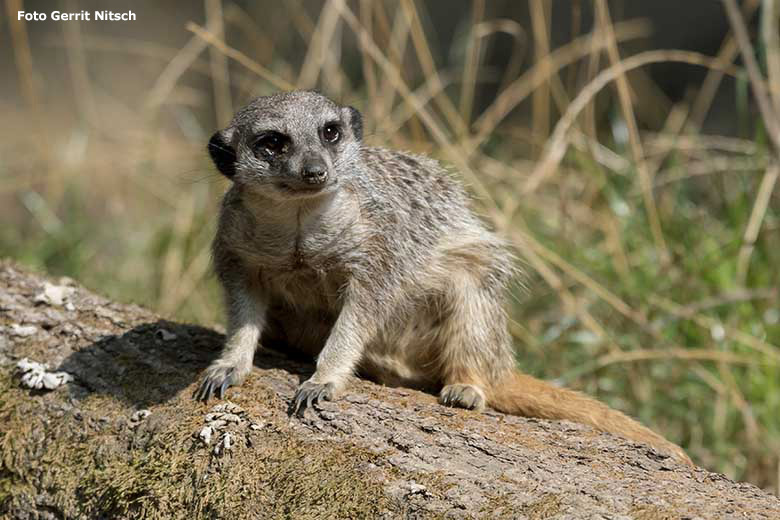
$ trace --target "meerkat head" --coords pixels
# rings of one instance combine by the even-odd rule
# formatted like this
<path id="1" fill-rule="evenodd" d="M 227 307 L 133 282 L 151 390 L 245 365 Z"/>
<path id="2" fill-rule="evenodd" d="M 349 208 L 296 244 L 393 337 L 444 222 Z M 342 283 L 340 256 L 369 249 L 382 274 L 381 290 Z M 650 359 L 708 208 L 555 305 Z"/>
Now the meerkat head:
<path id="1" fill-rule="evenodd" d="M 353 173 L 362 137 L 362 119 L 360 113 L 352 107 L 341 107 L 318 93 L 307 91 L 295 91 L 258 98 L 237 113 L 227 128 L 214 134 L 208 144 L 208 150 L 217 169 L 224 175 L 247 189 L 275 199 L 295 199 L 317 197 L 334 191 Z"/>

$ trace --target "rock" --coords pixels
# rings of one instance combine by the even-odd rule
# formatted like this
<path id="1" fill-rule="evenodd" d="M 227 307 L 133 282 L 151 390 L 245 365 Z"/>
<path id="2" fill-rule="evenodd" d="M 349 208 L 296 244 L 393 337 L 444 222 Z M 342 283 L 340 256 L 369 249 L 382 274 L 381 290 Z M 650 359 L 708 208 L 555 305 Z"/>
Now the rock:
<path id="1" fill-rule="evenodd" d="M 136 422 L 140 422 L 144 420 L 151 415 L 151 411 L 147 409 L 143 409 L 137 411 L 133 413 L 131 417 L 131 421 Z"/>
<path id="2" fill-rule="evenodd" d="M 426 494 L 427 488 L 423 485 L 417 483 L 413 481 L 408 483 L 407 488 L 410 494 Z"/>
<path id="3" fill-rule="evenodd" d="M 209 426 L 204 426 L 200 431 L 198 435 L 199 438 L 205 445 L 209 445 L 214 431 L 213 427 Z"/>
<path id="4" fill-rule="evenodd" d="M 219 456 L 232 449 L 232 436 L 228 433 L 224 433 L 221 438 L 219 442 L 215 445 L 213 450 L 214 454 Z"/>
<path id="5" fill-rule="evenodd" d="M 171 341 L 175 339 L 176 339 L 176 335 L 165 329 L 158 329 L 156 333 L 156 336 L 163 341 Z"/>
<path id="6" fill-rule="evenodd" d="M 28 337 L 32 336 L 38 332 L 38 328 L 32 325 L 28 325 L 12 324 L 9 331 L 11 335 L 19 337 Z"/>
<path id="7" fill-rule="evenodd" d="M 55 285 L 45 281 L 42 291 L 37 294 L 34 299 L 34 303 L 42 303 L 54 306 L 62 306 L 66 300 L 74 290 L 73 288 L 62 285 Z"/>
<path id="8" fill-rule="evenodd" d="M 297 385 L 311 374 L 312 366 L 263 348 L 255 355 L 255 367 L 239 389 L 227 389 L 229 401 L 212 401 L 208 406 L 191 399 L 201 373 L 219 353 L 224 337 L 211 329 L 169 322 L 136 306 L 115 304 L 74 285 L 67 297 L 77 311 L 63 314 L 58 331 L 82 331 L 78 334 L 32 333 L 26 336 L 15 334 L 13 324 L 44 323 L 45 313 L 30 297 L 48 281 L 7 263 L 0 263 L 0 326 L 4 327 L 0 380 L 12 381 L 14 371 L 29 383 L 4 385 L 0 400 L 0 518 L 384 518 L 708 518 L 780 518 L 780 499 L 748 484 L 739 484 L 701 468 L 689 468 L 644 446 L 569 423 L 442 408 L 434 396 L 407 389 L 392 389 L 355 379 L 340 399 L 329 403 L 322 416 L 311 410 L 303 420 L 287 413 Z M 60 383 L 58 373 L 74 381 L 51 393 L 32 392 L 28 389 Z"/>
<path id="9" fill-rule="evenodd" d="M 49 372 L 46 365 L 32 361 L 26 358 L 24 358 L 17 363 L 16 368 L 21 377 L 21 384 L 27 388 L 39 390 L 41 389 L 52 390 L 56 388 L 73 380 L 72 376 L 65 372 Z"/>

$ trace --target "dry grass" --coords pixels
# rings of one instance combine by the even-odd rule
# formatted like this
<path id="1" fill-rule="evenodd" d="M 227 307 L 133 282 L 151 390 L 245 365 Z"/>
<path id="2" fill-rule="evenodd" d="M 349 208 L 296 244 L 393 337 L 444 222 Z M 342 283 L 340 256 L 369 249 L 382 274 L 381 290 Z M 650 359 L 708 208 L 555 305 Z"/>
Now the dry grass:
<path id="1" fill-rule="evenodd" d="M 25 25 L 10 19 L 9 41 L 13 46 L 21 106 L 2 106 L 8 131 L 0 143 L 0 196 L 4 201 L 0 252 L 79 279 L 103 293 L 144 303 L 165 313 L 209 324 L 220 322 L 220 303 L 207 264 L 217 200 L 226 184 L 209 165 L 203 149 L 210 131 L 249 98 L 281 89 L 312 87 L 360 107 L 366 116 L 368 143 L 430 153 L 455 166 L 476 196 L 476 206 L 517 249 L 530 270 L 530 295 L 513 295 L 512 326 L 523 369 L 583 389 L 636 416 L 683 446 L 702 465 L 774 490 L 778 484 L 780 441 L 778 269 L 780 220 L 776 190 L 778 176 L 780 55 L 776 0 L 743 2 L 741 12 L 733 0 L 723 0 L 733 31 L 726 36 L 716 57 L 675 49 L 627 53 L 622 43 L 643 38 L 652 28 L 640 21 L 614 21 L 605 1 L 595 0 L 596 31 L 573 29 L 570 42 L 557 48 L 552 45 L 549 2 L 530 1 L 530 26 L 494 14 L 489 3 L 475 0 L 451 48 L 441 49 L 426 2 L 329 1 L 315 8 L 307 3 L 263 17 L 226 2 L 206 0 L 202 24 L 182 18 L 176 31 L 190 30 L 190 39 L 176 49 L 154 41 L 94 35 L 78 24 L 31 46 Z M 642 116 L 656 110 L 632 92 L 651 80 L 634 74 L 651 64 L 674 61 L 708 68 L 706 79 L 691 100 L 672 106 L 657 125 Z M 730 76 L 746 93 L 748 84 L 761 114 L 748 134 L 738 138 L 700 133 L 719 85 Z M 78 95 L 63 99 L 55 86 L 44 82 L 35 52 L 63 52 L 69 64 L 62 77 Z M 512 52 L 503 71 L 487 68 L 483 59 L 497 38 L 512 38 Z M 750 38 L 744 18 L 761 15 L 760 38 Z M 107 83 L 103 70 L 122 73 Z M 499 88 L 487 103 L 482 93 Z M 144 95 L 128 93 L 127 81 Z M 611 129 L 625 126 L 625 138 Z M 19 3 L 7 0 L 8 13 Z"/>

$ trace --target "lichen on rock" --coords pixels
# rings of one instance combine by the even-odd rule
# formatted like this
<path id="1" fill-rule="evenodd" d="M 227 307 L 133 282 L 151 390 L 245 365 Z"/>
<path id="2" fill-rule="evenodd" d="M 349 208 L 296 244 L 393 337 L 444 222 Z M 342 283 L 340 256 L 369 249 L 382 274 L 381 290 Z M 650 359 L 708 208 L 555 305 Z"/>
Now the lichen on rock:
<path id="1" fill-rule="evenodd" d="M 16 368 L 20 376 L 20 380 L 22 385 L 28 388 L 38 390 L 52 390 L 73 380 L 72 376 L 65 372 L 60 371 L 56 372 L 49 371 L 47 365 L 30 360 L 27 358 L 23 358 L 16 364 Z"/>

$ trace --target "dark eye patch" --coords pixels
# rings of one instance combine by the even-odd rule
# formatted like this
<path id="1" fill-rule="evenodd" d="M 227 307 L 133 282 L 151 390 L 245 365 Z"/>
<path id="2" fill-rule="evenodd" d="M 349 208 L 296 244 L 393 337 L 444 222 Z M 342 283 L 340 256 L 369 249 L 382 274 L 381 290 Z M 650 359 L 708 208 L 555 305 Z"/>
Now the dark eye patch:
<path id="1" fill-rule="evenodd" d="M 262 134 L 253 142 L 253 149 L 256 154 L 261 154 L 270 157 L 280 155 L 285 153 L 288 151 L 290 144 L 290 138 L 283 134 L 271 131 Z"/>

